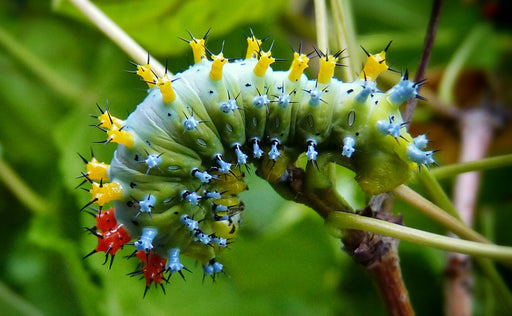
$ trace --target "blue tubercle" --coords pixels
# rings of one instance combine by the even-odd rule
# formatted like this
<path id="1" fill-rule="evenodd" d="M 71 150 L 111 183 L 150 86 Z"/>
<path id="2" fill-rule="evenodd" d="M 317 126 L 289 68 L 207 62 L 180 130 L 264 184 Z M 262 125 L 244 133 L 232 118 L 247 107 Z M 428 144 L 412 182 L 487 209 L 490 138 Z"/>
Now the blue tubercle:
<path id="1" fill-rule="evenodd" d="M 266 94 L 262 94 L 264 95 L 255 96 L 252 101 L 253 106 L 259 109 L 265 106 L 266 108 L 270 102 L 270 101 L 267 95 Z"/>
<path id="2" fill-rule="evenodd" d="M 182 214 L 180 218 L 180 222 L 187 226 L 188 228 L 191 232 L 196 230 L 199 229 L 199 225 L 198 221 L 192 219 L 186 214 Z"/>
<path id="3" fill-rule="evenodd" d="M 278 102 L 278 107 L 282 109 L 283 110 L 287 109 L 290 103 L 290 98 L 289 94 L 285 93 L 283 93 L 278 97 L 277 104 Z"/>
<path id="4" fill-rule="evenodd" d="M 278 149 L 277 146 L 278 148 L 279 141 L 277 140 L 273 140 L 272 143 L 270 151 L 268 153 L 270 159 L 275 161 L 281 154 Z"/>
<path id="5" fill-rule="evenodd" d="M 409 159 L 414 162 L 421 166 L 422 165 L 424 165 L 428 167 L 429 164 L 434 164 L 436 163 L 433 157 L 433 155 L 434 151 L 423 151 L 419 149 L 415 146 L 413 145 L 409 145 L 408 147 L 407 154 Z"/>
<path id="6" fill-rule="evenodd" d="M 141 213 L 147 213 L 151 215 L 151 210 L 154 206 L 156 202 L 156 198 L 154 195 L 148 194 L 143 197 L 143 199 L 138 203 L 140 208 L 140 209 L 136 216 L 137 216 Z"/>
<path id="7" fill-rule="evenodd" d="M 216 156 L 217 162 L 219 166 L 219 168 L 218 170 L 223 173 L 227 173 L 230 172 L 231 168 L 231 163 L 226 162 L 223 160 L 221 155 L 217 154 Z"/>
<path id="8" fill-rule="evenodd" d="M 151 227 L 144 227 L 142 230 L 142 234 L 139 240 L 134 243 L 135 247 L 136 247 L 137 251 L 144 251 L 147 253 L 151 250 L 153 249 L 153 241 L 159 231 L 155 228 Z"/>
<path id="9" fill-rule="evenodd" d="M 428 151 L 424 151 L 419 148 L 413 143 L 414 144 L 410 144 L 407 148 L 407 157 L 412 161 L 418 164 L 419 166 L 424 165 L 428 168 L 429 164 L 436 164 L 435 160 L 433 156 L 434 151 L 430 150 Z"/>
<path id="10" fill-rule="evenodd" d="M 204 266 L 203 264 L 203 270 L 205 275 L 208 275 L 213 276 L 214 272 L 214 270 L 213 266 L 209 264 L 205 264 Z"/>
<path id="11" fill-rule="evenodd" d="M 192 171 L 192 175 L 200 180 L 201 183 L 210 183 L 210 181 L 215 177 L 211 175 L 206 171 L 201 172 L 197 169 L 195 169 Z"/>
<path id="12" fill-rule="evenodd" d="M 215 277 L 215 274 L 223 272 L 223 265 L 218 262 L 217 262 L 215 258 L 212 258 L 207 264 L 203 265 L 204 273 L 213 277 Z"/>
<path id="13" fill-rule="evenodd" d="M 350 158 L 355 151 L 354 144 L 355 146 L 355 139 L 352 137 L 348 136 L 344 138 L 344 144 L 342 152 L 342 156 L 346 156 L 346 157 Z"/>
<path id="14" fill-rule="evenodd" d="M 254 158 L 258 158 L 257 159 L 261 158 L 264 153 L 264 151 L 260 148 L 259 143 L 259 139 L 255 139 L 257 138 L 253 139 L 253 154 Z"/>
<path id="15" fill-rule="evenodd" d="M 189 202 L 192 206 L 197 205 L 199 204 L 199 200 L 203 198 L 198 194 L 196 192 L 192 192 L 185 190 L 183 191 L 182 192 L 182 196 L 185 201 Z"/>
<path id="16" fill-rule="evenodd" d="M 406 76 L 403 76 L 399 82 L 393 87 L 388 91 L 388 99 L 390 103 L 396 106 L 400 106 L 404 102 L 409 99 L 418 96 L 418 88 L 419 84 L 408 80 Z"/>
<path id="17" fill-rule="evenodd" d="M 195 129 L 197 130 L 197 126 L 198 126 L 200 122 L 193 116 L 191 116 L 184 119 L 182 123 L 185 131 L 191 131 Z"/>
<path id="18" fill-rule="evenodd" d="M 313 141 L 309 141 L 308 144 L 308 148 L 306 154 L 308 161 L 316 161 L 317 155 L 318 157 L 318 153 L 315 149 L 315 145 L 317 143 Z"/>
<path id="19" fill-rule="evenodd" d="M 216 212 L 224 212 L 228 211 L 228 206 L 220 204 L 216 205 L 218 204 L 213 204 L 213 210 Z"/>
<path id="20" fill-rule="evenodd" d="M 227 239 L 220 237 L 214 236 L 211 241 L 212 243 L 216 243 L 219 247 L 227 247 L 228 241 L 227 243 Z"/>
<path id="21" fill-rule="evenodd" d="M 147 158 L 143 161 L 148 165 L 148 168 L 146 172 L 147 175 L 151 169 L 159 166 L 162 161 L 161 154 L 148 154 Z"/>
<path id="22" fill-rule="evenodd" d="M 206 245 L 210 244 L 211 240 L 211 237 L 203 232 L 202 230 L 198 229 L 197 228 L 194 232 L 194 235 L 198 241 L 199 240 L 202 243 Z"/>
<path id="23" fill-rule="evenodd" d="M 376 127 L 379 132 L 384 135 L 390 135 L 395 138 L 397 138 L 401 136 L 400 129 L 406 124 L 404 123 L 399 124 L 397 123 L 392 123 L 393 119 L 391 118 L 390 117 L 389 121 L 383 120 L 378 121 Z"/>
<path id="24" fill-rule="evenodd" d="M 428 148 L 427 147 L 427 145 L 429 141 L 426 137 L 426 134 L 423 134 L 418 136 L 413 139 L 414 145 L 416 145 L 417 148 L 422 149 Z"/>
<path id="25" fill-rule="evenodd" d="M 238 109 L 238 106 L 236 102 L 236 99 L 229 99 L 228 101 L 222 102 L 219 105 L 219 110 L 224 113 L 227 114 L 228 114 L 231 112 L 233 112 Z"/>
<path id="26" fill-rule="evenodd" d="M 354 100 L 358 103 L 361 104 L 365 104 L 369 96 L 377 92 L 378 92 L 378 90 L 375 82 L 373 81 L 366 81 L 365 79 L 365 82 L 363 86 L 363 90 L 362 90 L 356 95 Z"/>
<path id="27" fill-rule="evenodd" d="M 237 144 L 234 145 L 235 149 L 235 153 L 237 157 L 237 164 L 240 165 L 246 165 L 248 156 L 242 152 L 241 147 L 241 145 L 237 143 Z"/>
<path id="28" fill-rule="evenodd" d="M 168 262 L 165 267 L 165 271 L 166 271 L 170 272 L 170 276 L 171 275 L 176 272 L 181 273 L 179 274 L 183 277 L 182 271 L 183 269 L 187 270 L 189 269 L 185 268 L 183 264 L 181 264 L 180 259 L 180 249 L 178 248 L 172 248 L 169 250 L 168 261 Z"/>
<path id="29" fill-rule="evenodd" d="M 206 198 L 211 199 L 221 199 L 222 197 L 221 193 L 215 190 L 216 191 L 205 191 L 204 194 Z"/>
<path id="30" fill-rule="evenodd" d="M 315 87 L 315 88 L 310 91 L 309 90 L 310 96 L 309 105 L 314 107 L 318 106 L 321 100 L 321 97 L 322 91 Z"/>

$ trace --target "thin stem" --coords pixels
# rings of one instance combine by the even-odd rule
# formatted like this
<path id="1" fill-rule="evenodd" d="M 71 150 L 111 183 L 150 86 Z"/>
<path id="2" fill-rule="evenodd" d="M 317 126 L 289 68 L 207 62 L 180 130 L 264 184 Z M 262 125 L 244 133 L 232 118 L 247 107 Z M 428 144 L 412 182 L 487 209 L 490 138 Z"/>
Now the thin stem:
<path id="1" fill-rule="evenodd" d="M 50 206 L 50 204 L 41 197 L 30 188 L 23 180 L 1 157 L 0 160 L 0 181 L 17 197 L 19 201 L 23 204 L 31 211 L 35 214 L 43 215 L 47 215 L 52 214 L 53 210 Z"/>
<path id="2" fill-rule="evenodd" d="M 69 80 L 63 78 L 36 55 L 34 54 L 28 49 L 23 46 L 10 35 L 0 26 L 0 46 L 4 47 L 6 51 L 23 65 L 45 84 L 49 88 L 61 96 L 70 100 L 74 100 L 78 97 L 87 94 L 78 88 Z"/>
<path id="3" fill-rule="evenodd" d="M 424 79 L 426 70 L 428 65 L 434 41 L 436 35 L 441 13 L 441 9 L 443 4 L 443 0 L 434 0 L 426 35 L 425 38 L 424 47 L 420 62 L 415 78 L 416 82 L 420 81 Z M 413 114 L 417 104 L 417 99 L 413 98 L 408 102 L 404 111 L 403 117 L 404 121 L 409 122 L 412 118 Z"/>
<path id="4" fill-rule="evenodd" d="M 482 258 L 474 260 L 476 261 L 488 280 L 493 290 L 488 292 L 488 296 L 491 296 L 501 303 L 502 306 L 507 308 L 508 314 L 512 314 L 512 294 L 505 282 L 498 272 L 495 265 L 491 260 Z M 488 209 L 483 209 L 478 213 L 479 217 L 479 223 L 484 235 L 491 240 L 495 240 L 495 222 L 496 218 L 493 211 Z"/>
<path id="5" fill-rule="evenodd" d="M 473 256 L 480 257 L 484 257 L 507 262 L 508 263 L 512 261 L 512 247 L 500 246 L 492 244 L 485 244 L 478 242 L 463 240 L 435 234 L 385 221 L 344 212 L 331 212 L 326 220 L 327 228 L 337 237 L 342 235 L 342 230 L 349 229 L 361 230 L 391 237 L 421 245 L 427 246 L 439 249 L 463 253 Z"/>
<path id="6" fill-rule="evenodd" d="M 2 307 L 2 313 L 15 315 L 26 316 L 40 316 L 44 315 L 44 314 L 22 297 L 15 293 L 2 282 L 0 282 L 0 303 Z"/>
<path id="7" fill-rule="evenodd" d="M 327 53 L 329 46 L 328 40 L 327 17 L 327 12 L 326 7 L 325 0 L 314 0 L 315 14 L 315 23 L 316 29 L 317 45 L 320 50 Z"/>
<path id="8" fill-rule="evenodd" d="M 435 177 L 433 177 L 431 173 L 423 168 L 418 175 L 420 182 L 430 195 L 434 203 L 444 210 L 448 212 L 452 216 L 460 220 L 460 216 L 452 202 L 445 191 Z"/>
<path id="9" fill-rule="evenodd" d="M 355 27 L 352 18 L 353 17 L 350 0 L 331 0 L 331 4 L 334 23 L 336 29 L 337 41 L 338 47 L 347 49 L 349 55 L 347 67 L 342 67 L 341 72 L 341 80 L 348 82 L 352 82 L 355 78 L 355 69 L 359 69 L 360 65 L 359 50 L 356 41 Z"/>
<path id="10" fill-rule="evenodd" d="M 85 15 L 108 37 L 130 56 L 137 64 L 147 64 L 148 55 L 150 59 L 151 68 L 157 76 L 162 77 L 165 73 L 165 69 L 156 59 L 151 57 L 146 50 L 145 50 L 125 32 L 90 1 L 86 0 L 68 0 L 71 2 Z M 171 75 L 168 71 L 167 75 Z"/>
<path id="11" fill-rule="evenodd" d="M 474 171 L 478 171 L 511 166 L 512 164 L 512 154 L 508 154 L 499 156 L 472 161 L 467 162 L 463 162 L 451 165 L 444 166 L 437 168 L 431 170 L 431 174 L 437 179 L 449 178 L 462 173 Z"/>
<path id="12" fill-rule="evenodd" d="M 450 215 L 445 211 L 436 205 L 426 199 L 405 185 L 401 185 L 394 189 L 392 193 L 406 202 L 410 204 L 426 215 L 432 218 L 460 237 L 475 241 L 482 243 L 491 243 L 487 239 L 467 226 L 458 219 Z"/>
<path id="13" fill-rule="evenodd" d="M 476 25 L 470 32 L 462 44 L 457 50 L 447 66 L 443 76 L 439 85 L 439 97 L 441 101 L 448 105 L 454 104 L 455 99 L 454 94 L 456 81 L 461 70 L 464 65 L 473 52 L 480 47 L 480 43 L 484 41 L 489 32 L 489 27 L 486 25 Z"/>

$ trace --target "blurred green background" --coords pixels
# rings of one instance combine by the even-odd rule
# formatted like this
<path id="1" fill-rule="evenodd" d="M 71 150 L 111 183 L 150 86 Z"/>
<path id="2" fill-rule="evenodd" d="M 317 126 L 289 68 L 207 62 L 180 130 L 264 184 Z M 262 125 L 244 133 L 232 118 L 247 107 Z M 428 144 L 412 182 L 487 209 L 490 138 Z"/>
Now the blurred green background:
<path id="1" fill-rule="evenodd" d="M 88 201 L 88 194 L 75 188 L 81 181 L 75 178 L 85 167 L 76 152 L 88 157 L 91 145 L 98 160 L 108 160 L 115 147 L 90 143 L 104 139 L 101 132 L 88 126 L 97 122 L 89 114 L 97 114 L 96 103 L 104 107 L 107 101 L 113 115 L 125 118 L 145 96 L 145 84 L 126 70 L 133 70 L 130 59 L 93 26 L 66 1 L 0 0 L 0 157 L 3 182 L 0 186 L 0 213 L 2 217 L 0 265 L 0 313 L 7 315 L 195 315 L 275 315 L 385 315 L 385 310 L 368 276 L 340 250 L 341 243 L 327 234 L 320 217 L 310 210 L 284 201 L 263 181 L 252 175 L 247 180 L 251 189 L 242 196 L 246 205 L 242 228 L 236 241 L 221 259 L 226 272 L 213 282 L 208 277 L 202 283 L 202 268 L 193 262 L 184 262 L 194 273 L 185 281 L 173 276 L 165 296 L 160 289 L 153 290 L 143 299 L 144 281 L 125 275 L 136 268 L 136 260 L 123 260 L 132 249 L 119 253 L 110 271 L 99 253 L 83 261 L 83 256 L 96 246 L 95 238 L 85 232 L 82 226 L 92 226 L 94 219 L 78 210 Z M 250 26 L 259 37 L 270 35 L 275 42 L 273 53 L 275 57 L 288 58 L 301 41 L 308 51 L 315 40 L 313 1 L 272 0 L 216 1 L 103 0 L 95 2 L 126 31 L 163 63 L 167 58 L 170 71 L 175 72 L 186 69 L 193 59 L 188 47 L 178 36 L 188 38 L 187 29 L 199 37 L 212 27 L 208 45 L 210 50 L 217 53 L 225 39 L 224 56 L 241 57 L 245 49 L 245 39 Z M 491 15 L 487 1 L 446 1 L 430 67 L 433 86 L 438 72 L 443 69 L 470 30 L 476 25 L 486 25 L 489 35 L 466 67 L 508 85 L 510 78 L 511 43 L 510 26 L 502 16 L 507 1 L 496 2 L 500 10 Z M 378 52 L 393 39 L 387 60 L 393 68 L 415 70 L 422 51 L 423 39 L 430 13 L 430 1 L 395 0 L 391 1 L 353 0 L 353 13 L 359 42 L 370 52 Z M 403 243 L 400 248 L 404 276 L 417 315 L 438 315 L 442 313 L 444 252 Z M 512 221 L 511 179 L 512 171 L 510 167 L 485 173 L 477 228 L 499 244 L 512 245 L 509 226 Z M 416 124 L 419 128 L 441 130 L 452 135 L 450 143 L 437 138 L 441 163 L 453 162 L 451 154 L 457 146 L 456 134 L 446 121 L 438 120 L 435 113 L 422 105 L 417 112 Z M 501 314 L 500 303 L 489 283 L 476 271 L 475 310 L 477 315 Z M 407 225 L 441 233 L 439 226 L 398 202 L 396 211 L 403 214 Z M 490 154 L 510 152 L 510 132 L 505 131 Z M 8 174 L 10 167 L 37 196 L 18 184 L 16 176 Z M 512 283 L 512 272 L 499 267 L 506 281 Z M 360 196 L 348 194 L 355 206 L 362 206 Z M 289 61 L 277 62 L 274 69 L 287 69 Z M 510 90 L 503 90 L 504 104 L 510 101 Z M 451 181 L 445 181 L 446 188 L 450 189 Z"/>

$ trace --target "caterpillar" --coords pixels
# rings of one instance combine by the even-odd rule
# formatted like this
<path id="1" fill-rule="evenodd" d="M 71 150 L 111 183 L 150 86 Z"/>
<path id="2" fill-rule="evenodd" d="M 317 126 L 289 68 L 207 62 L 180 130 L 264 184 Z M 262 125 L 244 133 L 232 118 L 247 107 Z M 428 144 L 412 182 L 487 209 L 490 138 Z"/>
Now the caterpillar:
<path id="1" fill-rule="evenodd" d="M 247 39 L 248 47 L 245 59 L 230 61 L 221 52 L 215 55 L 205 48 L 206 37 L 186 39 L 193 51 L 194 65 L 170 78 L 167 74 L 158 77 L 148 64 L 137 66 L 136 72 L 148 86 L 148 95 L 125 120 L 114 117 L 107 109 L 100 109 L 97 126 L 107 134 L 106 143 L 118 143 L 111 164 L 101 163 L 93 157 L 88 161 L 82 157 L 87 165 L 82 177 L 91 184 L 91 199 L 82 209 L 96 205 L 96 226 L 88 230 L 98 237 L 98 247 L 90 253 L 105 252 L 106 261 L 127 244 L 135 248 L 132 255 L 138 257 L 141 263 L 133 275 L 143 275 L 146 281 L 145 293 L 152 284 L 161 284 L 175 274 L 184 278 L 183 271 L 191 271 L 180 262 L 182 255 L 201 261 L 204 275 L 214 278 L 224 270 L 217 258 L 237 234 L 244 205 L 237 195 L 247 189 L 243 170 L 252 164 L 260 176 L 273 184 L 288 178 L 286 167 L 304 157 L 309 165 L 321 168 L 317 163 L 321 158 L 354 170 L 357 181 L 365 193 L 372 195 L 386 192 L 405 182 L 415 169 L 434 164 L 433 151 L 427 149 L 428 141 L 424 134 L 414 138 L 407 132 L 398 107 L 410 98 L 421 98 L 417 89 L 424 83 L 410 81 L 406 71 L 397 84 L 387 91 L 379 91 L 375 81 L 379 74 L 389 69 L 385 56 L 389 45 L 379 54 L 367 53 L 367 60 L 358 79 L 348 84 L 333 77 L 341 52 L 333 54 L 315 49 L 320 65 L 317 79 L 308 79 L 304 73 L 312 56 L 296 51 L 288 71 L 275 71 L 270 67 L 275 60 L 271 53 L 272 46 L 266 52 L 262 47 L 263 42 L 252 34 Z M 104 206 L 112 203 L 114 207 L 103 211 Z"/>

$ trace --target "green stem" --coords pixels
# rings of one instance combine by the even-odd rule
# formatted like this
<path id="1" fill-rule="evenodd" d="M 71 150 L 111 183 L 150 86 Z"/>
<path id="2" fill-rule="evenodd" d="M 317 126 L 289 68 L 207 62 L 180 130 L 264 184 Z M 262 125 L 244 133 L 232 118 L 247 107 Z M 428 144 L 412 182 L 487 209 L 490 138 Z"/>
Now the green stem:
<path id="1" fill-rule="evenodd" d="M 423 168 L 418 175 L 418 178 L 430 195 L 435 204 L 440 206 L 440 208 L 444 210 L 449 214 L 461 221 L 460 215 L 445 191 L 437 180 L 430 172 Z"/>
<path id="2" fill-rule="evenodd" d="M 439 249 L 444 250 L 462 253 L 477 257 L 484 257 L 507 262 L 512 261 L 512 247 L 499 246 L 491 244 L 483 244 L 479 242 L 468 241 L 435 234 L 412 228 L 376 219 L 348 213 L 342 212 L 331 212 L 326 220 L 327 228 L 337 237 L 341 237 L 343 229 L 353 229 L 366 231 L 395 238 L 406 241 Z"/>
<path id="3" fill-rule="evenodd" d="M 84 92 L 71 83 L 72 81 L 64 79 L 36 55 L 32 53 L 18 42 L 1 27 L 0 28 L 0 46 L 3 46 L 10 55 L 16 59 L 29 70 L 52 90 L 64 98 L 71 100 L 75 100 L 79 96 L 84 94 Z"/>
<path id="4" fill-rule="evenodd" d="M 360 69 L 359 49 L 356 43 L 356 36 L 354 23 L 352 19 L 353 15 L 350 0 L 331 0 L 331 4 L 334 24 L 336 28 L 337 40 L 337 46 L 343 48 L 347 48 L 348 54 L 350 57 L 347 62 L 346 67 L 342 67 L 340 79 L 346 82 L 352 82 L 354 79 L 355 69 Z"/>
<path id="5" fill-rule="evenodd" d="M 315 14 L 315 22 L 316 30 L 317 44 L 318 48 L 322 51 L 327 52 L 329 47 L 328 43 L 327 18 L 326 7 L 325 0 L 314 0 Z"/>
<path id="6" fill-rule="evenodd" d="M 512 294 L 507 285 L 497 270 L 495 265 L 491 260 L 481 258 L 476 260 L 476 261 L 492 286 L 492 290 L 489 294 L 497 299 L 503 307 L 506 307 L 509 313 L 512 314 Z M 487 209 L 483 209 L 478 213 L 479 217 L 479 222 L 481 226 L 482 232 L 485 236 L 491 240 L 495 239 L 494 233 L 495 231 L 495 217 L 493 212 Z M 495 292 L 497 295 L 493 295 Z"/>
<path id="7" fill-rule="evenodd" d="M 35 214 L 44 215 L 48 215 L 53 213 L 53 209 L 48 202 L 34 192 L 8 164 L 0 157 L 0 180 L 19 200 L 23 204 L 31 211 Z"/>
<path id="8" fill-rule="evenodd" d="M 444 166 L 431 170 L 431 174 L 437 179 L 448 178 L 462 173 L 474 171 L 478 171 L 509 166 L 512 166 L 512 154 L 505 155 L 494 157 L 473 161 Z"/>
<path id="9" fill-rule="evenodd" d="M 439 96 L 440 100 L 447 104 L 453 104 L 455 100 L 454 89 L 458 76 L 465 63 L 474 51 L 479 48 L 482 42 L 486 39 L 489 34 L 489 26 L 480 24 L 474 27 L 470 32 L 462 44 L 457 50 L 447 66 L 443 76 L 439 85 Z"/>
<path id="10" fill-rule="evenodd" d="M 2 306 L 2 313 L 5 315 L 35 316 L 41 316 L 44 314 L 38 310 L 22 297 L 21 297 L 10 289 L 4 283 L 0 282 L 0 306 Z"/>
<path id="11" fill-rule="evenodd" d="M 432 218 L 457 235 L 462 238 L 475 241 L 482 243 L 490 244 L 490 242 L 484 237 L 467 226 L 458 219 L 450 215 L 444 210 L 426 199 L 405 185 L 401 185 L 394 189 L 392 193 L 396 196 L 407 202 L 426 215 Z"/>
<path id="12" fill-rule="evenodd" d="M 165 69 L 156 59 L 151 57 L 146 50 L 145 50 L 115 23 L 91 2 L 87 0 L 68 0 L 71 2 L 94 24 L 109 38 L 131 57 L 137 64 L 146 64 L 149 57 L 151 61 L 151 68 L 157 76 L 161 77 L 166 73 Z M 172 73 L 167 72 L 168 76 Z"/>

